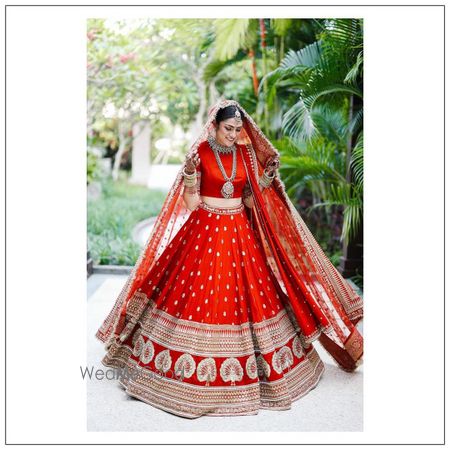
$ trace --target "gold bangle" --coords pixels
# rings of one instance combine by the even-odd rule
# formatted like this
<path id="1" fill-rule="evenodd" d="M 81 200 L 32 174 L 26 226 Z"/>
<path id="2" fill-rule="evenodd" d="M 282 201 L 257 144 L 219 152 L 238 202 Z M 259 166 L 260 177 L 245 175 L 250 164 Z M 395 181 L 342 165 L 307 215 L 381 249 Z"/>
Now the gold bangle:
<path id="1" fill-rule="evenodd" d="M 185 169 L 184 167 L 183 169 L 183 181 L 185 185 L 189 187 L 191 186 L 195 186 L 197 183 L 197 173 L 195 170 L 193 174 L 186 174 Z"/>
<path id="2" fill-rule="evenodd" d="M 185 179 L 191 179 L 196 178 L 197 174 L 196 170 L 195 169 L 193 173 L 186 173 L 185 169 L 187 168 L 185 167 L 184 166 L 182 173 Z"/>
<path id="3" fill-rule="evenodd" d="M 195 186 L 197 183 L 196 179 L 191 180 L 187 179 L 184 179 L 183 181 L 185 186 L 190 187 Z"/>
<path id="4" fill-rule="evenodd" d="M 268 188 L 275 177 L 275 173 L 271 176 L 267 175 L 266 171 L 264 170 L 262 175 L 260 179 L 259 178 L 259 182 L 263 188 Z"/>

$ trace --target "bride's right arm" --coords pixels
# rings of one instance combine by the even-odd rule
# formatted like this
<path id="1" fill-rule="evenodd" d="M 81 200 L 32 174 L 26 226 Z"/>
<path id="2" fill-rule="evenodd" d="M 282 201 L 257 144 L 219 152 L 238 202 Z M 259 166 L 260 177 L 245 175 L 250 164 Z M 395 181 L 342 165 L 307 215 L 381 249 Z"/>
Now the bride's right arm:
<path id="1" fill-rule="evenodd" d="M 199 157 L 197 153 L 192 156 L 192 158 L 188 158 L 184 167 L 184 186 L 183 199 L 187 208 L 192 211 L 197 208 L 201 201 L 200 196 L 201 168 L 201 162 Z"/>
<path id="2" fill-rule="evenodd" d="M 196 184 L 193 186 L 184 186 L 183 198 L 187 209 L 192 211 L 197 208 L 201 201 L 199 192 L 200 190 L 201 172 L 197 171 L 196 174 Z"/>

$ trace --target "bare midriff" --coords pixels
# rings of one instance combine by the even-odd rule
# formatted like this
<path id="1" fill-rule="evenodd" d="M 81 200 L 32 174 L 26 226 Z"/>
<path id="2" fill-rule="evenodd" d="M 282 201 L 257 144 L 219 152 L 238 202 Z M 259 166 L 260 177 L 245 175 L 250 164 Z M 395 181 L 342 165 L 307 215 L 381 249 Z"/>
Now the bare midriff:
<path id="1" fill-rule="evenodd" d="M 223 198 L 204 196 L 200 196 L 200 199 L 205 203 L 210 206 L 214 207 L 227 208 L 231 208 L 239 206 L 242 202 L 242 198 L 241 197 L 235 198 Z"/>

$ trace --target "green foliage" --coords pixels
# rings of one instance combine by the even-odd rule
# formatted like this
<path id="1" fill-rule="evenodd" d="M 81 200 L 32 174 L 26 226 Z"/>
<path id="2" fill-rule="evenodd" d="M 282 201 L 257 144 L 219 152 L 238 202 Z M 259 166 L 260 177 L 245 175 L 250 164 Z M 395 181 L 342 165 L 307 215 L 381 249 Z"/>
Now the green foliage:
<path id="1" fill-rule="evenodd" d="M 338 268 L 340 264 L 340 260 L 343 254 L 340 242 L 337 240 L 333 234 L 333 227 L 324 219 L 314 220 L 307 214 L 303 214 L 302 217 L 314 236 L 314 237 L 320 246 L 324 251 L 334 266 Z"/>
<path id="2" fill-rule="evenodd" d="M 357 274 L 349 278 L 360 288 L 358 289 L 363 290 L 363 275 L 359 273 L 357 273 Z"/>
<path id="3" fill-rule="evenodd" d="M 341 184 L 337 185 L 331 184 L 329 187 L 329 191 L 327 200 L 322 202 L 318 202 L 313 206 L 316 208 L 323 206 L 340 205 L 345 205 L 344 216 L 344 224 L 342 234 L 342 239 L 348 241 L 352 239 L 357 231 L 357 229 L 362 220 L 362 203 L 361 201 L 362 193 L 357 186 L 352 189 L 350 184 Z"/>
<path id="4" fill-rule="evenodd" d="M 88 184 L 95 180 L 99 180 L 102 174 L 100 162 L 100 156 L 90 149 L 88 149 L 87 156 L 87 182 Z"/>
<path id="5" fill-rule="evenodd" d="M 224 60 L 215 59 L 210 62 L 205 68 L 203 77 L 206 83 L 211 83 L 217 80 L 226 78 L 225 69 L 236 64 L 239 67 L 237 63 L 247 60 L 248 56 L 245 52 L 241 50 L 232 58 Z M 236 78 L 235 73 L 232 68 L 231 72 L 231 76 Z M 248 77 L 248 71 L 245 75 Z"/>
<path id="6" fill-rule="evenodd" d="M 186 131 L 194 122 L 201 123 L 208 106 L 219 97 L 236 98 L 255 119 L 281 154 L 280 172 L 288 192 L 296 205 L 307 195 L 312 197 L 306 214 L 311 216 L 312 231 L 337 266 L 342 245 L 335 237 L 336 226 L 329 235 L 330 219 L 338 210 L 341 214 L 342 240 L 350 240 L 362 220 L 363 188 L 363 110 L 362 106 L 363 42 L 362 19 L 266 19 L 262 22 L 258 19 L 144 19 L 117 21 L 93 19 L 88 22 L 88 128 L 92 146 L 105 147 L 111 157 L 126 138 L 126 149 L 131 148 L 131 139 L 126 133 L 136 121 L 143 118 L 150 122 L 153 142 L 172 133 L 176 123 Z M 126 214 L 121 222 L 110 219 L 112 233 L 106 246 L 98 237 L 98 255 L 119 254 L 136 255 L 132 242 L 120 240 L 122 230 L 129 226 Z M 88 177 L 94 176 L 96 161 L 88 155 Z M 261 23 L 266 29 L 264 45 L 262 45 Z M 118 203 L 109 208 L 128 209 Z M 103 113 L 112 109 L 116 112 L 105 117 Z M 135 223 L 143 217 L 130 219 L 130 223 Z M 255 92 L 254 78 L 260 90 Z M 144 218 L 150 214 L 141 211 Z M 350 170 L 354 174 L 350 183 Z M 134 193 L 128 201 L 134 201 Z"/>
<path id="7" fill-rule="evenodd" d="M 134 265 L 140 251 L 139 245 L 132 240 L 131 234 L 134 226 L 140 221 L 156 215 L 160 212 L 162 205 L 167 193 L 159 190 L 150 190 L 144 187 L 130 185 L 123 181 L 115 183 L 110 180 L 103 183 L 103 194 L 100 199 L 88 202 L 88 244 L 95 264 L 108 265 Z"/>
<path id="8" fill-rule="evenodd" d="M 357 141 L 352 154 L 351 164 L 353 171 L 355 183 L 361 188 L 363 186 L 364 176 L 364 165 L 363 167 L 364 162 L 363 141 L 363 134 L 359 134 Z"/>
<path id="9" fill-rule="evenodd" d="M 216 55 L 218 60 L 223 61 L 233 58 L 241 48 L 250 49 L 255 45 L 257 39 L 258 23 L 258 19 L 217 19 L 215 22 L 215 27 L 216 35 L 222 37 L 216 40 Z"/>
<path id="10" fill-rule="evenodd" d="M 288 32 L 291 27 L 292 27 L 292 24 L 295 19 L 270 19 L 271 26 L 273 29 L 275 34 L 279 36 L 285 36 Z"/>
<path id="11" fill-rule="evenodd" d="M 226 67 L 222 70 L 220 74 L 215 80 L 216 87 L 221 91 L 226 92 L 226 97 L 231 99 L 238 98 L 241 105 L 251 114 L 256 110 L 256 100 L 254 96 L 253 91 L 251 76 L 249 76 L 249 72 L 248 61 L 242 61 L 241 63 Z"/>
<path id="12" fill-rule="evenodd" d="M 283 117 L 283 130 L 293 139 L 303 141 L 309 139 L 318 132 L 314 117 L 315 108 L 320 105 L 325 105 L 339 111 L 345 108 L 345 103 L 350 95 L 362 98 L 362 33 L 360 21 L 356 19 L 338 19 L 327 21 L 326 28 L 320 34 L 320 39 L 297 51 L 290 50 L 281 62 L 280 66 L 266 76 L 266 80 L 269 86 L 269 94 L 272 99 L 276 95 L 277 89 L 288 90 L 297 93 L 297 97 L 293 104 Z M 357 118 L 361 122 L 362 109 Z"/>
<path id="13" fill-rule="evenodd" d="M 140 120 L 150 121 L 152 129 L 152 142 L 165 135 L 168 130 L 160 126 L 162 116 L 168 117 L 173 125 L 178 124 L 186 131 L 195 118 L 199 105 L 198 87 L 196 81 L 198 67 L 206 56 L 205 52 L 210 44 L 213 21 L 209 19 L 189 20 L 148 19 L 120 20 L 90 19 L 88 23 L 87 67 L 88 83 L 88 128 L 96 130 L 100 135 L 108 124 L 105 117 L 115 118 L 114 127 L 108 129 L 114 136 L 105 136 L 104 147 L 113 141 L 117 149 L 120 138 L 118 130 L 120 123 L 126 122 L 125 129 L 129 129 Z M 127 145 L 131 144 L 131 138 L 127 136 Z"/>
<path id="14" fill-rule="evenodd" d="M 362 94 L 362 21 L 358 19 L 328 19 L 320 23 L 322 29 L 318 36 L 318 40 L 300 49 L 288 51 L 278 67 L 265 77 L 268 86 L 266 100 L 271 105 L 280 94 L 287 92 L 281 128 L 289 138 L 291 144 L 283 147 L 280 171 L 284 177 L 289 195 L 300 195 L 303 189 L 311 191 L 316 199 L 312 208 L 324 207 L 328 212 L 333 205 L 344 207 L 344 220 L 341 239 L 347 243 L 355 236 L 362 221 L 363 189 L 363 150 L 362 127 L 363 123 Z M 353 179 L 349 181 L 348 173 L 351 169 L 354 173 Z"/>

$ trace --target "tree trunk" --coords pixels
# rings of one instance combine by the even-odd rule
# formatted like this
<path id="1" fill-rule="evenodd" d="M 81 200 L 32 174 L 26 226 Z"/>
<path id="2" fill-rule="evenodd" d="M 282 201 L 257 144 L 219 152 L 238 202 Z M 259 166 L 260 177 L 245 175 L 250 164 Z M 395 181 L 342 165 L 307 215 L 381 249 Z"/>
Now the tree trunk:
<path id="1" fill-rule="evenodd" d="M 363 276 L 363 223 L 361 222 L 359 227 L 355 236 L 348 244 L 349 245 L 344 245 L 343 251 L 343 255 L 340 259 L 339 271 L 345 279 L 346 278 L 353 276 L 357 274 Z"/>
<path id="2" fill-rule="evenodd" d="M 251 63 L 252 76 L 254 92 L 256 99 L 258 96 L 259 84 L 257 74 L 255 57 L 253 49 L 250 49 L 248 53 Z"/>
<path id="3" fill-rule="evenodd" d="M 209 104 L 212 105 L 216 104 L 220 97 L 220 94 L 217 89 L 213 80 L 210 84 L 209 87 Z"/>
<path id="4" fill-rule="evenodd" d="M 261 45 L 263 64 L 263 77 L 267 76 L 267 63 L 266 46 L 267 48 L 266 39 L 266 30 L 265 26 L 264 19 L 259 19 L 260 28 L 261 36 Z M 264 99 L 264 123 L 265 133 L 269 136 L 269 124 L 268 119 L 269 113 L 267 101 L 267 92 L 268 90 L 267 81 L 264 77 L 263 85 Z"/>
<path id="5" fill-rule="evenodd" d="M 206 114 L 207 106 L 207 87 L 203 79 L 204 66 L 202 66 L 193 77 L 193 79 L 197 87 L 199 95 L 199 106 L 198 110 L 196 114 L 195 120 L 190 126 L 189 131 L 194 138 L 199 134 L 203 126 L 204 120 Z"/>
<path id="6" fill-rule="evenodd" d="M 141 121 L 133 125 L 132 161 L 132 166 L 130 183 L 147 186 L 150 173 L 150 159 L 151 137 L 151 129 L 149 121 Z"/>
<path id="7" fill-rule="evenodd" d="M 119 173 L 121 161 L 126 149 L 127 142 L 126 135 L 126 131 L 127 127 L 125 122 L 119 121 L 118 129 L 119 141 L 119 148 L 115 156 L 113 168 L 112 173 L 112 177 L 114 181 L 117 181 L 119 177 Z"/>
<path id="8" fill-rule="evenodd" d="M 350 183 L 352 178 L 351 171 L 350 163 L 352 154 L 353 144 L 353 135 L 352 133 L 348 133 L 347 141 L 346 164 L 346 178 L 349 183 Z M 349 125 L 353 119 L 353 110 L 354 96 L 350 95 L 349 102 L 349 106 L 348 121 Z"/>

